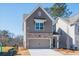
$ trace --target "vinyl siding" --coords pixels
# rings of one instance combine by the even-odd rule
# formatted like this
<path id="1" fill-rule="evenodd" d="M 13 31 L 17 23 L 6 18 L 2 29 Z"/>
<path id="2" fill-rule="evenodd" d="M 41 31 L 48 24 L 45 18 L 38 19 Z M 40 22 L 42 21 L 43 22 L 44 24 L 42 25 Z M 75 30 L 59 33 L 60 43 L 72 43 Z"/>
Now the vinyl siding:
<path id="1" fill-rule="evenodd" d="M 60 37 L 61 35 L 65 41 L 66 39 L 67 48 L 69 48 L 73 45 L 75 44 L 75 34 L 74 30 L 75 32 L 75 27 L 74 26 L 70 26 L 69 24 L 64 21 L 63 22 L 64 18 L 63 20 L 59 19 L 56 25 L 56 31 L 60 33 Z M 65 43 L 65 42 L 64 41 L 64 43 Z"/>

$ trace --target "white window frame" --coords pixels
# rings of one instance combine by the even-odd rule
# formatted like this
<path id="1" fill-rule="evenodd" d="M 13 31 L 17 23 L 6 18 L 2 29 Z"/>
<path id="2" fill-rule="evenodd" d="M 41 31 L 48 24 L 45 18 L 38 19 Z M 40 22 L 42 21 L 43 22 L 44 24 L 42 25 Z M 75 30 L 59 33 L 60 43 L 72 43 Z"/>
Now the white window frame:
<path id="1" fill-rule="evenodd" d="M 40 27 L 40 22 L 35 22 L 35 30 L 38 31 L 45 29 L 44 28 L 44 23 L 42 23 L 43 25 L 43 29 L 40 29 L 41 25 Z M 39 29 L 36 28 L 36 23 L 39 23 Z"/>
<path id="2" fill-rule="evenodd" d="M 46 22 L 45 18 L 44 20 L 42 19 L 34 19 L 35 23 L 35 30 L 38 30 L 36 31 L 40 30 L 44 30 L 44 22 Z M 43 23 L 43 29 L 37 29 L 36 28 L 36 23 Z M 40 24 L 39 27 L 40 28 Z"/>

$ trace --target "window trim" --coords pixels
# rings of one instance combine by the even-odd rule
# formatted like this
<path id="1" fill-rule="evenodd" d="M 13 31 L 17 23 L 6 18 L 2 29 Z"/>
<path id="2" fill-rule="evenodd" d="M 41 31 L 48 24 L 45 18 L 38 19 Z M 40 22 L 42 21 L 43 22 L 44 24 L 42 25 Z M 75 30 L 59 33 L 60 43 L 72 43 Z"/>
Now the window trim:
<path id="1" fill-rule="evenodd" d="M 40 22 L 35 22 L 35 29 L 37 31 L 43 30 L 44 28 L 44 22 L 43 24 L 42 22 L 43 26 L 40 26 Z M 39 23 L 39 29 L 36 28 L 36 26 L 37 28 L 36 23 Z M 40 27 L 43 27 L 43 29 L 40 29 Z"/>

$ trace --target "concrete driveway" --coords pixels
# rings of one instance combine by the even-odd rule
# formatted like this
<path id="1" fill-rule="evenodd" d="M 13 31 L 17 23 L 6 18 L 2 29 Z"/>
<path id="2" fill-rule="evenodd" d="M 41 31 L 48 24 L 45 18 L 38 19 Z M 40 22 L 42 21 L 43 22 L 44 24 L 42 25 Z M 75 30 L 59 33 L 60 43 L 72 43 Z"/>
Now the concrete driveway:
<path id="1" fill-rule="evenodd" d="M 29 51 L 32 57 L 33 56 L 55 56 L 62 55 L 62 54 L 58 52 L 53 49 L 29 49 Z"/>

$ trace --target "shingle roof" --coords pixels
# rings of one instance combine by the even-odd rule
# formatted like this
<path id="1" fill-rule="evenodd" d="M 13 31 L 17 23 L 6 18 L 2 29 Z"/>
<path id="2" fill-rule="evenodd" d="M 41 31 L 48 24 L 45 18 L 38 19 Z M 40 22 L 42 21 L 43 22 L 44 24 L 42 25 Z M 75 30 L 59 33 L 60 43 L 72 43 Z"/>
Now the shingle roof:
<path id="1" fill-rule="evenodd" d="M 75 24 L 78 22 L 79 22 L 79 14 L 75 14 L 77 15 L 66 18 L 60 18 L 59 16 L 60 19 L 64 21 L 68 24 L 70 25 Z"/>
<path id="2" fill-rule="evenodd" d="M 70 23 L 72 24 L 76 24 L 75 23 L 79 22 L 79 14 L 78 14 L 74 16 L 73 15 L 70 19 Z"/>

